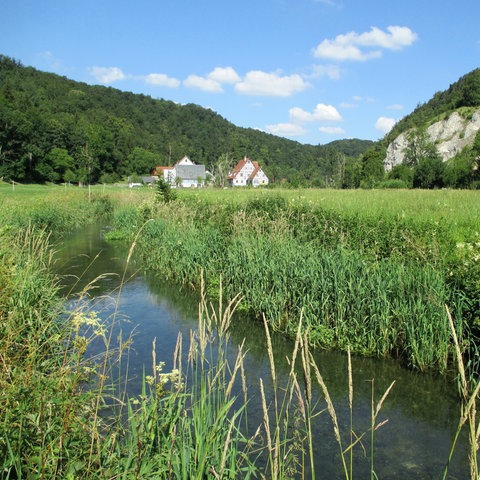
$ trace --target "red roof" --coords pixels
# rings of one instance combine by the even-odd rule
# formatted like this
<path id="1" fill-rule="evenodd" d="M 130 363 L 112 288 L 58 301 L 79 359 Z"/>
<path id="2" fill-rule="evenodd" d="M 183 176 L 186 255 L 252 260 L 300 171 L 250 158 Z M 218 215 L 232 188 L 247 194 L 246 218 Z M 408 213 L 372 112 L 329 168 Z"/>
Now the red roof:
<path id="1" fill-rule="evenodd" d="M 230 179 L 234 179 L 237 175 L 243 168 L 247 162 L 247 158 L 245 157 L 244 159 L 239 161 L 231 173 L 228 177 Z"/>
<path id="2" fill-rule="evenodd" d="M 258 162 L 255 161 L 251 163 L 254 165 L 254 169 L 252 173 L 249 178 L 249 180 L 252 180 L 257 174 L 260 169 L 261 171 L 261 168 L 258 163 Z"/>
<path id="3" fill-rule="evenodd" d="M 166 170 L 172 170 L 173 168 L 174 167 L 162 166 L 157 166 L 153 168 L 151 174 L 154 175 L 158 175 L 161 171 L 162 173 Z"/>

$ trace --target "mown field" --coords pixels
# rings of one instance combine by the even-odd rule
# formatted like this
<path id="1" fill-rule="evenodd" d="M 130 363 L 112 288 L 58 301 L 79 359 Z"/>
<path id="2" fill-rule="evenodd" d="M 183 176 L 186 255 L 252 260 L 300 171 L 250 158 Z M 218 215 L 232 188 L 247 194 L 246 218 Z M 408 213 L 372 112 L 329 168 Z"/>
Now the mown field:
<path id="1" fill-rule="evenodd" d="M 309 355 L 309 348 L 334 348 L 366 355 L 395 356 L 411 368 L 444 372 L 452 368 L 458 369 L 465 414 L 458 427 L 468 424 L 473 436 L 479 427 L 473 408 L 478 391 L 476 366 L 480 279 L 479 194 L 472 191 L 179 190 L 171 202 L 154 190 L 96 186 L 88 189 L 0 184 L 0 457 L 0 478 L 301 478 L 310 462 L 309 477 L 315 478 L 311 421 L 322 410 L 331 417 L 339 450 L 339 473 L 346 478 L 354 478 L 351 457 L 355 451 L 351 425 L 340 432 L 334 409 L 318 368 Z M 120 350 L 110 350 L 110 334 L 115 318 L 103 324 L 96 313 L 81 308 L 66 312 L 58 293 L 58 280 L 52 273 L 52 246 L 66 232 L 93 220 L 114 225 L 109 239 L 129 243 L 133 252 L 142 257 L 145 267 L 164 277 L 205 292 L 199 310 L 199 331 L 192 337 L 190 363 L 181 367 L 179 351 L 174 371 L 164 372 L 153 351 L 153 368 L 145 374 L 143 395 L 131 399 L 109 381 L 111 369 L 128 351 L 132 339 L 122 339 Z M 230 389 L 242 370 L 243 351 L 231 366 L 224 355 L 231 312 L 220 304 L 239 295 L 239 308 L 294 339 L 304 377 L 317 382 L 326 396 L 318 405 L 311 403 L 308 385 L 300 387 L 293 367 L 287 388 L 275 390 L 273 413 L 264 402 L 265 422 L 255 433 L 246 434 L 243 416 L 248 398 L 240 405 Z M 299 463 L 290 445 L 293 422 L 302 435 L 302 459 Z M 104 356 L 88 359 L 88 344 L 93 341 L 105 343 Z M 371 444 L 368 449 L 374 476 L 373 445 L 375 422 L 384 397 L 372 411 Z M 472 478 L 477 478 L 476 443 L 472 437 Z M 275 366 L 270 353 L 272 381 L 275 387 Z M 208 305 L 218 297 L 219 307 L 215 310 Z M 217 347 L 210 352 L 208 345 L 215 341 Z M 453 341 L 451 324 L 459 340 Z"/>

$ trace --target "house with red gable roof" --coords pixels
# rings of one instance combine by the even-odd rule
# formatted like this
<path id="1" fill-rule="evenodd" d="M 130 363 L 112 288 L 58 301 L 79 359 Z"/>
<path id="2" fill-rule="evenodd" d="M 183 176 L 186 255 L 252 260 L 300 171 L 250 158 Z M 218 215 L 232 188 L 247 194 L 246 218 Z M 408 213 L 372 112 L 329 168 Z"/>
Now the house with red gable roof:
<path id="1" fill-rule="evenodd" d="M 245 156 L 242 160 L 239 161 L 233 170 L 229 173 L 228 178 L 229 184 L 232 186 L 246 186 L 250 185 L 254 187 L 268 185 L 269 180 L 258 163 L 249 159 Z"/>

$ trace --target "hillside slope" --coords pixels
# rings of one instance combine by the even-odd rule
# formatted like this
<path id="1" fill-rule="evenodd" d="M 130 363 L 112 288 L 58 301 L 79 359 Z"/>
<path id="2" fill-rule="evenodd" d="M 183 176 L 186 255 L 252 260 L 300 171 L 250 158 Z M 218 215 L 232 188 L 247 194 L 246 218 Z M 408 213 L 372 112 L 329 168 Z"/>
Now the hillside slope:
<path id="1" fill-rule="evenodd" d="M 305 145 L 256 130 L 237 127 L 213 111 L 193 104 L 179 105 L 173 102 L 101 86 L 92 86 L 49 73 L 41 72 L 0 54 L 0 177 L 21 181 L 114 181 L 127 175 L 148 173 L 154 165 L 171 165 L 185 155 L 214 172 L 219 158 L 226 155 L 231 162 L 247 156 L 261 163 L 266 173 L 273 179 L 283 179 L 300 185 L 319 185 L 334 175 L 339 156 L 360 155 L 374 142 L 350 140 L 337 142 L 333 145 Z"/>
<path id="2" fill-rule="evenodd" d="M 425 188 L 447 187 L 460 188 L 480 188 L 480 69 L 476 69 L 462 77 L 445 91 L 436 93 L 431 100 L 415 109 L 412 113 L 401 120 L 381 142 L 385 152 L 383 165 L 390 178 L 402 180 L 407 185 Z"/>
<path id="3" fill-rule="evenodd" d="M 402 133 L 412 128 L 424 128 L 446 116 L 454 111 L 463 107 L 480 107 L 480 67 L 463 76 L 456 82 L 450 85 L 448 89 L 435 93 L 431 99 L 425 103 L 420 105 L 410 114 L 401 119 L 386 136 L 383 141 L 387 145 L 389 144 Z"/>
<path id="4" fill-rule="evenodd" d="M 428 140 L 434 145 L 439 156 L 444 162 L 460 154 L 466 149 L 473 146 L 480 128 L 480 109 L 463 108 L 454 111 L 443 119 L 431 124 L 425 130 Z M 413 128 L 402 133 L 397 137 L 388 145 L 384 162 L 385 170 L 390 171 L 395 166 L 409 160 L 408 155 L 415 129 Z"/>

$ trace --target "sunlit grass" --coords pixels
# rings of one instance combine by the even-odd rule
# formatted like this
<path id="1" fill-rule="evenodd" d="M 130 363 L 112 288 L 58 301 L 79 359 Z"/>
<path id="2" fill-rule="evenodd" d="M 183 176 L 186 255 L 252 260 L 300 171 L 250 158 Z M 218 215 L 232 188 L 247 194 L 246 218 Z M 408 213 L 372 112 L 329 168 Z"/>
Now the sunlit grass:
<path id="1" fill-rule="evenodd" d="M 445 326 L 460 338 L 454 345 L 460 365 L 465 337 L 458 320 L 443 312 L 444 286 L 434 267 L 442 264 L 429 260 L 426 268 L 409 271 L 410 265 L 439 253 L 419 241 L 409 263 L 370 242 L 363 244 L 365 258 L 345 248 L 361 237 L 347 231 L 358 229 L 358 224 L 342 223 L 328 214 L 320 218 L 309 214 L 314 207 L 360 216 L 360 225 L 365 225 L 362 207 L 372 215 L 394 215 L 379 200 L 398 198 L 381 192 L 374 208 L 368 205 L 377 192 L 358 192 L 308 191 L 182 191 L 178 204 L 162 206 L 153 201 L 153 191 L 95 187 L 89 199 L 85 189 L 54 187 L 0 186 L 0 197 L 8 207 L 0 212 L 3 226 L 0 230 L 0 348 L 1 364 L 0 431 L 1 471 L 4 478 L 221 478 L 283 478 L 296 475 L 314 477 L 312 419 L 328 413 L 339 449 L 338 471 L 346 478 L 354 478 L 352 456 L 368 451 L 371 478 L 375 478 L 374 433 L 381 424 L 379 413 L 389 391 L 378 401 L 372 396 L 371 423 L 368 432 L 353 434 L 355 418 L 351 400 L 350 419 L 339 419 L 321 372 L 309 353 L 313 333 L 323 340 L 358 327 L 341 347 L 349 351 L 356 341 L 374 341 L 391 327 L 388 315 L 382 324 L 382 313 L 393 300 L 387 298 L 385 309 L 375 310 L 375 303 L 392 288 L 404 293 L 419 309 L 412 311 L 408 302 L 396 304 L 396 314 L 405 320 L 393 337 L 411 336 L 408 355 L 449 357 L 450 338 L 442 338 L 443 351 L 427 335 L 445 335 Z M 177 345 L 174 371 L 164 373 L 154 353 L 151 371 L 146 371 L 142 396 L 129 399 L 104 385 L 110 372 L 102 358 L 88 359 L 88 343 L 95 338 L 104 340 L 106 353 L 110 348 L 107 325 L 101 323 L 95 312 L 79 309 L 60 322 L 55 279 L 50 273 L 49 230 L 53 225 L 65 230 L 107 212 L 111 205 L 120 206 L 121 225 L 158 266 L 163 257 L 172 273 L 195 282 L 204 266 L 209 279 L 208 292 L 218 297 L 218 308 L 214 310 L 204 292 L 199 310 L 199 328 L 191 335 L 190 362 L 182 365 L 181 342 Z M 248 397 L 242 378 L 244 352 L 240 349 L 232 366 L 223 355 L 228 347 L 228 326 L 234 308 L 253 303 L 260 287 L 275 294 L 257 312 L 279 309 L 278 325 L 265 315 L 266 348 L 270 361 L 269 381 L 274 385 L 272 405 L 263 390 L 262 407 L 264 415 L 262 426 L 246 426 Z M 286 329 L 296 340 L 287 387 L 278 384 L 269 333 L 272 326 Z M 472 455 L 476 453 L 478 422 L 473 414 L 477 391 L 468 393 L 464 372 L 462 378 L 465 409 L 460 418 L 459 431 L 465 422 L 471 427 Z M 416 208 L 407 202 L 415 223 L 436 225 L 439 221 L 434 208 Z M 334 308 L 321 328 L 324 314 L 312 314 L 308 307 L 323 304 Z M 467 237 L 473 227 L 469 213 L 465 212 L 457 233 Z M 225 309 L 222 300 L 226 290 L 246 297 Z M 320 403 L 311 402 L 312 382 L 317 382 L 323 393 Z M 461 202 L 469 196 L 449 199 L 453 212 Z M 230 273 L 221 261 L 226 247 L 229 253 Z M 243 385 L 239 398 L 231 392 L 234 381 Z M 131 345 L 128 339 L 115 354 L 119 356 Z M 472 457 L 472 478 L 478 478 L 477 465 Z M 314 225 L 321 240 L 307 236 Z M 302 383 L 294 366 L 301 363 Z M 351 320 L 356 310 L 363 312 L 361 318 Z M 349 396 L 353 399 L 353 383 L 349 381 Z M 241 207 L 256 207 L 253 215 Z M 223 270 L 223 281 L 218 281 L 218 269 Z M 323 221 L 330 229 L 317 228 Z M 297 300 L 306 299 L 305 309 Z M 356 205 L 361 197 L 367 205 Z M 324 242 L 325 251 L 315 249 Z"/>

